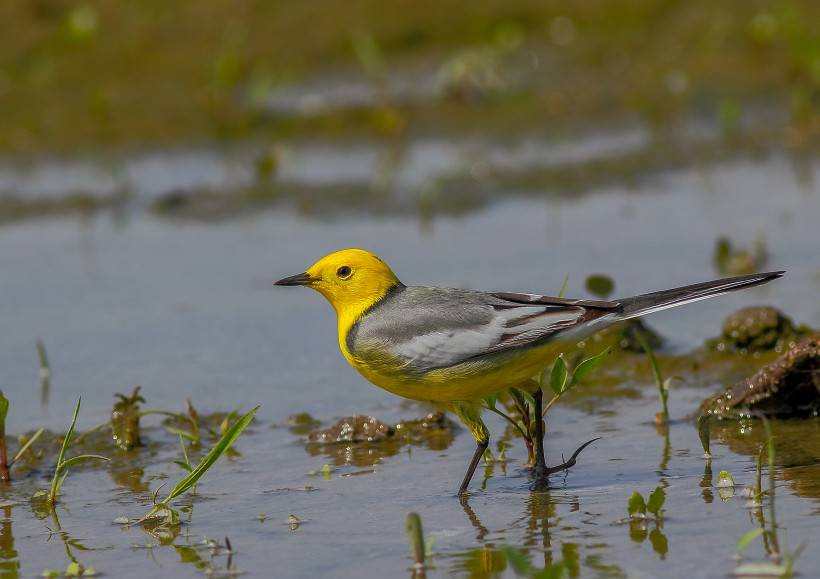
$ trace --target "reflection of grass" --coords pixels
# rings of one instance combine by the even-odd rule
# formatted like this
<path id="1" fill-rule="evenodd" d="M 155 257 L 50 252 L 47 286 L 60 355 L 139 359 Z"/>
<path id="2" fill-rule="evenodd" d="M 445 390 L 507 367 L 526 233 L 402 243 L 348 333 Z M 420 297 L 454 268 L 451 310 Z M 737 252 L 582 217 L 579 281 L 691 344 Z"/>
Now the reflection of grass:
<path id="1" fill-rule="evenodd" d="M 728 127 L 736 126 L 744 110 L 744 93 L 766 90 L 790 108 L 794 117 L 810 119 L 816 111 L 816 64 L 820 50 L 812 23 L 820 20 L 820 6 L 811 0 L 781 0 L 750 7 L 746 1 L 665 3 L 648 0 L 565 5 L 489 0 L 468 11 L 461 3 L 421 1 L 388 11 L 368 0 L 326 3 L 321 10 L 333 18 L 317 18 L 317 8 L 303 3 L 250 3 L 239 6 L 228 0 L 204 0 L 193 7 L 169 2 L 159 13 L 148 3 L 95 1 L 77 4 L 60 2 L 4 2 L 0 8 L 0 18 L 15 31 L 0 47 L 0 110 L 4 110 L 4 129 L 0 136 L 0 149 L 27 150 L 92 144 L 162 142 L 240 135 L 271 125 L 300 132 L 314 120 L 291 119 L 288 123 L 266 120 L 256 106 L 277 82 L 336 65 L 352 68 L 363 49 L 351 45 L 351 29 L 372 36 L 387 69 L 416 58 L 444 62 L 467 49 L 477 50 L 515 38 L 540 58 L 540 67 L 526 72 L 536 85 L 526 94 L 486 100 L 479 104 L 437 103 L 430 107 L 412 107 L 411 123 L 431 121 L 430 109 L 443 109 L 465 127 L 475 127 L 476 119 L 486 123 L 488 108 L 513 113 L 492 115 L 499 124 L 530 128 L 534 119 L 547 126 L 559 118 L 586 119 L 637 112 L 651 120 L 662 120 L 711 95 L 716 113 Z M 361 126 L 329 117 L 316 128 L 335 134 Z"/>

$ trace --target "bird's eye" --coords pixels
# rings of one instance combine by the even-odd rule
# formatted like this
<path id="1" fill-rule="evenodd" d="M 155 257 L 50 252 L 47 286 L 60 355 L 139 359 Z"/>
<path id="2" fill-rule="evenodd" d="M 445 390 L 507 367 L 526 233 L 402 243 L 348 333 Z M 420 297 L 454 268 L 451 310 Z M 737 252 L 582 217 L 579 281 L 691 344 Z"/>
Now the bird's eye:
<path id="1" fill-rule="evenodd" d="M 352 273 L 351 267 L 345 265 L 341 266 L 337 269 L 337 276 L 341 279 L 346 279 L 350 277 Z"/>

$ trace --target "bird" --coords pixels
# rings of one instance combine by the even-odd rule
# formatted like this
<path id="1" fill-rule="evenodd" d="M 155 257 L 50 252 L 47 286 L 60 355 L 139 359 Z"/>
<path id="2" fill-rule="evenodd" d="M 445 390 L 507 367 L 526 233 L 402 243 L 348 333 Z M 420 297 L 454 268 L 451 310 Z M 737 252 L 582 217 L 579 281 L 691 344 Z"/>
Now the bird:
<path id="1" fill-rule="evenodd" d="M 783 276 L 784 270 L 726 278 L 614 300 L 569 299 L 538 294 L 404 285 L 383 259 L 364 249 L 352 248 L 333 252 L 319 259 L 305 271 L 273 282 L 278 286 L 304 286 L 319 292 L 336 311 L 339 349 L 350 365 L 371 383 L 398 396 L 419 401 L 441 403 L 458 417 L 476 439 L 476 449 L 457 494 L 465 495 L 476 468 L 490 441 L 490 432 L 481 417 L 481 401 L 506 388 L 525 384 L 552 362 L 556 343 L 578 340 L 615 323 L 758 285 Z M 540 443 L 535 468 L 545 471 L 542 447 Z M 540 416 L 541 388 L 534 393 L 536 416 Z M 541 442 L 541 420 L 536 421 L 536 442 Z"/>

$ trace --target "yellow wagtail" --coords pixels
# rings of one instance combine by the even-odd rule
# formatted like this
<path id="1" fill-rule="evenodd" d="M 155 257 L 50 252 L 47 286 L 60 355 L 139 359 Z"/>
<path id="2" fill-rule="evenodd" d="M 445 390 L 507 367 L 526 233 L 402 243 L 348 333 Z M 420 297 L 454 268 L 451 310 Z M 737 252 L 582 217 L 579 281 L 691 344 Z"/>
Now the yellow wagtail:
<path id="1" fill-rule="evenodd" d="M 458 493 L 463 495 L 489 442 L 489 432 L 481 418 L 480 400 L 507 387 L 524 384 L 551 362 L 556 339 L 578 339 L 617 322 L 764 283 L 784 275 L 782 271 L 727 278 L 613 301 L 575 300 L 526 293 L 490 292 L 434 287 L 405 286 L 378 256 L 360 249 L 346 249 L 324 256 L 305 272 L 276 281 L 277 286 L 307 286 L 321 293 L 335 309 L 338 319 L 338 340 L 341 351 L 350 364 L 370 382 L 394 394 L 414 400 L 444 402 L 472 432 L 478 445 Z M 540 416 L 541 390 L 535 391 L 536 415 Z M 535 457 L 543 473 L 543 447 Z M 538 444 L 541 429 L 537 428 Z"/>

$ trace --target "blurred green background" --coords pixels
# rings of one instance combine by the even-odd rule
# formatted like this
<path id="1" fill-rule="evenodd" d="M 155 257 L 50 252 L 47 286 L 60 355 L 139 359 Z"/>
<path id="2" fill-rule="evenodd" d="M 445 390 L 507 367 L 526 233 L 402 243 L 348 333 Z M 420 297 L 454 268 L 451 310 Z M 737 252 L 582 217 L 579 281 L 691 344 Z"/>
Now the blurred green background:
<path id="1" fill-rule="evenodd" d="M 168 2 L 160 0 L 111 1 L 27 0 L 0 3 L 0 17 L 5 29 L 0 47 L 0 150 L 7 152 L 58 152 L 247 138 L 276 139 L 288 136 L 373 135 L 391 138 L 414 133 L 556 130 L 638 120 L 667 127 L 693 114 L 712 119 L 732 131 L 750 117 L 755 128 L 788 130 L 783 136 L 790 145 L 805 143 L 818 131 L 817 107 L 820 90 L 820 3 L 813 0 L 687 0 L 583 0 L 572 2 L 477 0 L 469 3 L 431 0 L 290 2 L 259 0 L 211 0 Z"/>

